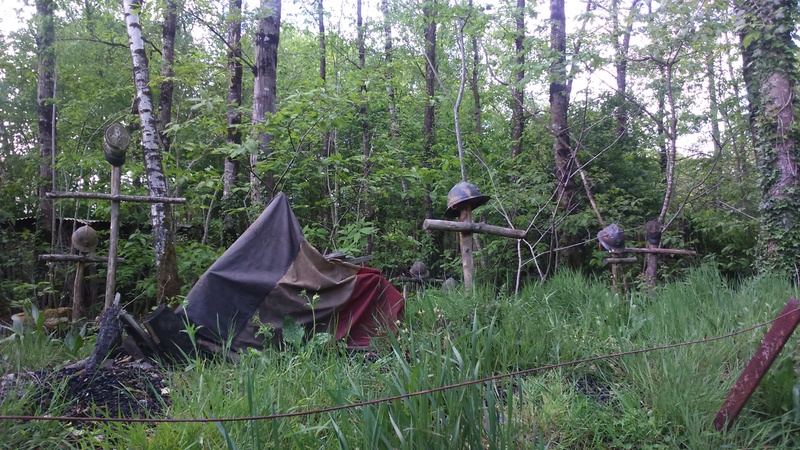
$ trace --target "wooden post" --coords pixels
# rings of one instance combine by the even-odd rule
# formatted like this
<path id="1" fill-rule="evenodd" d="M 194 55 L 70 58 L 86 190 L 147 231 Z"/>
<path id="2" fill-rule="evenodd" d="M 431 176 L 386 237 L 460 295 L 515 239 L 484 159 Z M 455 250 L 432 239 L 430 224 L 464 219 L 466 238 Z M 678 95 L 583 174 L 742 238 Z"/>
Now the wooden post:
<path id="1" fill-rule="evenodd" d="M 653 220 L 647 222 L 645 227 L 646 231 L 647 249 L 658 249 L 660 245 L 662 229 L 662 224 L 658 221 Z M 646 264 L 645 276 L 647 285 L 651 288 L 655 288 L 657 281 L 657 273 L 659 257 L 658 253 L 653 252 L 647 253 L 645 258 Z"/>
<path id="2" fill-rule="evenodd" d="M 478 223 L 472 222 L 472 209 L 469 205 L 459 209 L 459 217 L 458 222 L 430 219 L 426 219 L 423 223 L 423 229 L 430 230 L 458 231 L 460 236 L 460 245 L 462 257 L 462 265 L 464 280 L 464 285 L 468 293 L 472 291 L 473 285 L 474 266 L 473 259 L 473 233 L 489 234 L 518 239 L 524 239 L 526 235 L 525 230 L 518 230 L 489 225 L 482 222 Z"/>
<path id="3" fill-rule="evenodd" d="M 81 316 L 81 310 L 83 302 L 83 290 L 84 268 L 85 266 L 83 262 L 78 262 L 76 270 L 73 288 L 73 293 L 72 314 L 71 319 L 72 323 L 77 323 Z"/>
<path id="4" fill-rule="evenodd" d="M 113 304 L 115 289 L 115 283 L 116 261 L 119 232 L 119 216 L 120 200 L 112 200 L 110 214 L 110 232 L 108 262 L 105 295 L 105 303 L 104 308 L 107 309 Z M 117 166 L 112 166 L 111 181 L 111 196 L 117 196 L 120 194 L 121 174 L 121 167 Z"/>
<path id="5" fill-rule="evenodd" d="M 473 276 L 474 272 L 473 261 L 473 242 L 472 233 L 468 231 L 463 231 L 459 233 L 460 237 L 460 245 L 462 260 L 463 279 L 466 292 L 471 293 L 473 289 Z M 468 206 L 460 210 L 459 222 L 468 224 L 472 222 L 472 208 Z"/>

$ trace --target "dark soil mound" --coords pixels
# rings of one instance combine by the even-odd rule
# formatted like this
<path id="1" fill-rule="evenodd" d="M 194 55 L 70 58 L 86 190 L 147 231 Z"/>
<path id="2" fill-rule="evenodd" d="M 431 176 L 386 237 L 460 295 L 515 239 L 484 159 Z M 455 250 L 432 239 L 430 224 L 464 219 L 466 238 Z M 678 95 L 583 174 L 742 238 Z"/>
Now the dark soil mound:
<path id="1" fill-rule="evenodd" d="M 95 369 L 65 368 L 54 373 L 40 372 L 36 375 L 37 385 L 36 402 L 41 411 L 46 411 L 52 406 L 63 405 L 63 411 L 59 414 L 70 417 L 85 417 L 140 418 L 161 416 L 166 408 L 171 405 L 168 388 L 160 371 L 152 364 L 140 362 L 117 362 Z"/>

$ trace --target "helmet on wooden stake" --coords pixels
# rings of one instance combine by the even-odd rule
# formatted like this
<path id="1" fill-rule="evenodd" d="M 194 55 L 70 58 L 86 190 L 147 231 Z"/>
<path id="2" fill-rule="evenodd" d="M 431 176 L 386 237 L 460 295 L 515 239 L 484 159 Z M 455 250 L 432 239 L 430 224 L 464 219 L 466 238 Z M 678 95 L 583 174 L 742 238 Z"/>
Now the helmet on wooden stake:
<path id="1" fill-rule="evenodd" d="M 466 181 L 463 181 L 456 184 L 449 192 L 447 198 L 447 209 L 445 212 L 445 217 L 452 218 L 459 216 L 459 211 L 467 207 L 474 209 L 488 202 L 492 197 L 482 194 L 476 186 Z"/>
<path id="2" fill-rule="evenodd" d="M 71 239 L 73 247 L 82 252 L 89 253 L 93 252 L 96 248 L 98 244 L 98 237 L 96 231 L 88 225 L 84 225 L 77 229 L 72 235 Z"/>
<path id="3" fill-rule="evenodd" d="M 624 247 L 625 236 L 624 232 L 616 223 L 612 223 L 598 232 L 597 237 L 599 242 L 602 247 L 609 251 L 621 251 Z"/>

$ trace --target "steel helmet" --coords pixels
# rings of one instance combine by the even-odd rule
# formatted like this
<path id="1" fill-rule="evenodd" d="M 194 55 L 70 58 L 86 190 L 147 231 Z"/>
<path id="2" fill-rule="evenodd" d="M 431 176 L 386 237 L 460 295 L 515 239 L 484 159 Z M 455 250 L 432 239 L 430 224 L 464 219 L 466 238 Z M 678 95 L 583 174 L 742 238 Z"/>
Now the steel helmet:
<path id="1" fill-rule="evenodd" d="M 89 253 L 93 252 L 96 248 L 98 244 L 98 237 L 96 232 L 92 227 L 85 225 L 77 229 L 72 235 L 71 239 L 73 247 L 82 252 Z"/>
<path id="2" fill-rule="evenodd" d="M 609 251 L 619 251 L 624 248 L 625 236 L 624 230 L 622 230 L 617 224 L 613 223 L 598 232 L 597 236 L 600 244 L 604 248 Z"/>
<path id="3" fill-rule="evenodd" d="M 111 165 L 117 167 L 122 166 L 125 162 L 126 150 L 130 142 L 130 136 L 126 129 L 119 123 L 114 123 L 107 128 L 105 133 L 103 147 L 105 158 Z"/>
<path id="4" fill-rule="evenodd" d="M 409 271 L 413 277 L 420 279 L 424 279 L 429 277 L 429 272 L 424 263 L 420 261 L 415 261 L 412 265 Z"/>
<path id="5" fill-rule="evenodd" d="M 474 185 L 465 181 L 456 184 L 449 192 L 447 198 L 447 209 L 445 212 L 445 217 L 452 218 L 459 216 L 459 211 L 468 206 L 473 209 L 485 204 L 492 198 L 490 196 L 481 194 L 480 190 Z"/>

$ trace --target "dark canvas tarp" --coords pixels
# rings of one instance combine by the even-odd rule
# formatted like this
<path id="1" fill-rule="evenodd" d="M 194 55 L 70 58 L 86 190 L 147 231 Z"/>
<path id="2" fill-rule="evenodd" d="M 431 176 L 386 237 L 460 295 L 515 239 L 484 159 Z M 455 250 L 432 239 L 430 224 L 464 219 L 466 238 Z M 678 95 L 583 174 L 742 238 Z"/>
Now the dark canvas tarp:
<path id="1" fill-rule="evenodd" d="M 284 194 L 279 193 L 261 215 L 203 275 L 187 295 L 185 310 L 190 321 L 202 327 L 198 331 L 203 337 L 220 342 L 230 338 L 233 351 L 248 347 L 263 347 L 263 336 L 257 336 L 259 324 L 272 325 L 275 341 L 279 342 L 285 317 L 290 316 L 309 330 L 316 324 L 316 330 L 334 333 L 337 339 L 346 339 L 349 347 L 369 346 L 370 338 L 386 327 L 393 327 L 404 305 L 404 297 L 375 269 L 358 266 L 337 260 L 328 260 L 307 242 Z M 313 311 L 308 304 L 316 293 L 320 296 Z"/>

